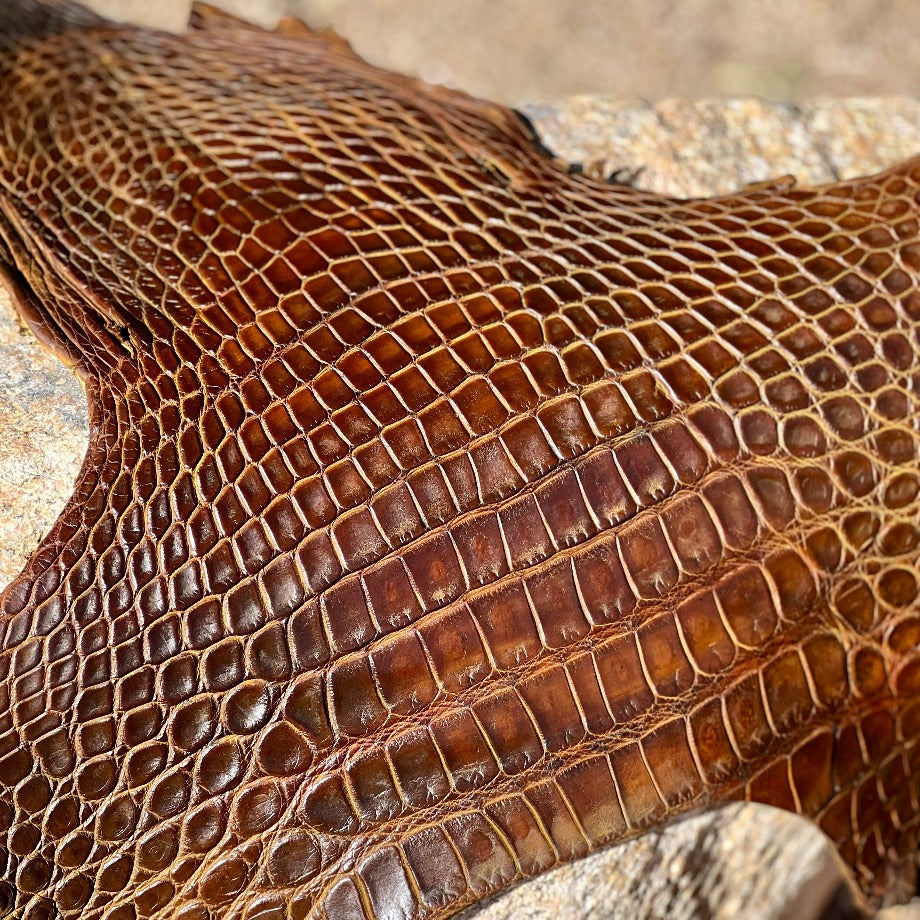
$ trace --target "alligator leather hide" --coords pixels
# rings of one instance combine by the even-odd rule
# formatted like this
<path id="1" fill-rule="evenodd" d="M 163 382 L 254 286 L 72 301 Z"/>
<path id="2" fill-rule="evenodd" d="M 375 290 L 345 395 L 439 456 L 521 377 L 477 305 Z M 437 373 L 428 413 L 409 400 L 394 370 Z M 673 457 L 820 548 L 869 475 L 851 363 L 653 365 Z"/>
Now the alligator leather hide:
<path id="1" fill-rule="evenodd" d="M 513 111 L 368 67 L 339 40 L 290 21 L 264 32 L 199 6 L 186 36 L 111 25 L 73 5 L 7 0 L 0 8 L 0 272 L 26 322 L 84 381 L 91 414 L 90 446 L 72 500 L 0 604 L 0 900 L 8 916 L 30 920 L 385 920 L 447 917 L 517 881 L 695 809 L 747 798 L 810 816 L 833 841 L 870 902 L 898 897 L 916 862 L 920 787 L 919 423 L 920 419 L 920 159 L 873 177 L 805 190 L 781 182 L 726 197 L 681 202 L 572 173 L 543 150 Z"/>

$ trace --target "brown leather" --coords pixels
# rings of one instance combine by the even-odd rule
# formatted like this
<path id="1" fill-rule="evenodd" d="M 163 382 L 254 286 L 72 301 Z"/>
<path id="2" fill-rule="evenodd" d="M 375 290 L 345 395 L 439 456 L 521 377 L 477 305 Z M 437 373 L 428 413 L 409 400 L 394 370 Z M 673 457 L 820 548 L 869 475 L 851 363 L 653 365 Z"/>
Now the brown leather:
<path id="1" fill-rule="evenodd" d="M 766 187 L 719 199 L 681 202 L 571 174 L 541 152 L 513 112 L 367 67 L 340 42 L 290 26 L 275 35 L 202 11 L 186 37 L 99 24 L 31 0 L 6 1 L 0 15 L 0 262 L 25 319 L 86 383 L 93 435 L 73 500 L 2 601 L 0 676 L 0 870 L 6 911 L 20 918 L 443 918 L 509 884 L 698 807 L 747 797 L 814 817 L 874 900 L 917 855 L 920 698 L 918 578 L 920 159 L 871 178 L 814 189 Z"/>

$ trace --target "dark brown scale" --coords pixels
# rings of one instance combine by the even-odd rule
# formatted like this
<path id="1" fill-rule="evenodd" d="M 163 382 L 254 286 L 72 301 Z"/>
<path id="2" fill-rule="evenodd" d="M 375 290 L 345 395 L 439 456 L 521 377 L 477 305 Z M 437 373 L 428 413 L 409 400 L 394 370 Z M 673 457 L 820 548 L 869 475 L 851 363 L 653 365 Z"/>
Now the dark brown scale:
<path id="1" fill-rule="evenodd" d="M 78 372 L 88 391 L 93 436 L 73 501 L 2 600 L 0 649 L 0 896 L 10 917 L 161 920 L 446 917 L 512 883 L 694 809 L 739 799 L 767 802 L 808 815 L 831 837 L 870 900 L 884 901 L 916 863 L 920 762 L 918 447 L 918 161 L 869 178 L 809 190 L 778 183 L 720 199 L 681 202 L 589 179 L 548 158 L 513 112 L 365 66 L 339 41 L 291 23 L 266 33 L 201 7 L 185 37 L 109 25 L 72 6 L 17 0 L 0 9 L 0 271 L 34 332 Z"/>

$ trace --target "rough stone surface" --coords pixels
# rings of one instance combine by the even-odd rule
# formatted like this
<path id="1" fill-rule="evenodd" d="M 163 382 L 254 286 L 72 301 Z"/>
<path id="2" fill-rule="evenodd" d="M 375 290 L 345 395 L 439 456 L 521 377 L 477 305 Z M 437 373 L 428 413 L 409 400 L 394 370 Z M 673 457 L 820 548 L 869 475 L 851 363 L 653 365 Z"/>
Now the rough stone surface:
<path id="1" fill-rule="evenodd" d="M 19 321 L 5 292 L 0 286 L 0 584 L 4 585 L 22 569 L 28 556 L 51 525 L 69 497 L 85 451 L 88 435 L 86 403 L 81 387 L 72 373 L 38 343 Z"/>
<path id="2" fill-rule="evenodd" d="M 766 920 L 841 920 L 855 916 L 848 898 L 843 898 L 839 912 L 829 915 L 827 908 L 841 886 L 841 871 L 835 854 L 817 829 L 800 818 L 765 806 L 737 805 L 717 812 L 691 816 L 661 831 L 648 834 L 519 886 L 485 907 L 469 912 L 462 920 L 732 920 L 751 918 Z"/>
<path id="3" fill-rule="evenodd" d="M 802 183 L 813 184 L 874 172 L 920 151 L 920 100 L 914 98 L 825 100 L 796 104 L 749 99 L 687 101 L 673 98 L 655 103 L 638 100 L 577 97 L 557 104 L 524 106 L 547 146 L 568 161 L 583 164 L 587 170 L 600 175 L 638 172 L 637 185 L 681 198 L 728 193 L 750 183 L 774 180 L 789 173 Z"/>

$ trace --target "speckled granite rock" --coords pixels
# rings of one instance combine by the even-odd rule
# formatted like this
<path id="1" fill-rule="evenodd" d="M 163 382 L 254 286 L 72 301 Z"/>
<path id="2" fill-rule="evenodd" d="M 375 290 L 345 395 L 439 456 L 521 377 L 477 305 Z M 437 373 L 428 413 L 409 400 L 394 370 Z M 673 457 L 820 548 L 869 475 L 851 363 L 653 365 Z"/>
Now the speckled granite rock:
<path id="1" fill-rule="evenodd" d="M 468 912 L 462 920 L 700 920 L 847 920 L 855 916 L 848 890 L 841 887 L 840 867 L 831 848 L 816 828 L 795 816 L 765 806 L 735 805 L 717 812 L 691 816 L 665 829 L 599 853 L 520 886 L 483 907 Z"/>
<path id="2" fill-rule="evenodd" d="M 728 193 L 747 184 L 775 179 L 789 173 L 802 183 L 812 184 L 873 172 L 920 151 L 920 100 L 911 98 L 820 101 L 795 105 L 752 99 L 647 101 L 578 97 L 556 104 L 523 107 L 548 146 L 568 161 L 583 164 L 586 170 L 599 175 L 639 170 L 637 185 L 681 198 Z"/>
<path id="3" fill-rule="evenodd" d="M 4 585 L 21 570 L 28 556 L 51 525 L 69 497 L 85 451 L 88 434 L 86 404 L 82 389 L 72 373 L 38 343 L 19 321 L 5 292 L 0 285 L 0 584 Z"/>
<path id="4" fill-rule="evenodd" d="M 872 100 L 792 106 L 749 100 L 657 103 L 579 98 L 553 106 L 534 106 L 527 110 L 549 146 L 564 158 L 601 173 L 643 167 L 637 184 L 675 195 L 713 194 L 788 173 L 808 182 L 872 171 L 920 149 L 920 103 L 913 100 Z M 741 806 L 691 818 L 557 871 L 518 888 L 470 914 L 478 920 L 590 920 L 639 920 L 657 918 L 724 920 L 753 917 L 763 920 L 840 920 L 853 914 L 840 892 L 841 879 L 833 852 L 816 830 L 792 816 L 761 807 Z M 7 299 L 0 295 L 0 580 L 7 581 L 17 570 L 65 503 L 80 465 L 87 435 L 84 398 L 78 382 L 21 330 Z M 920 910 L 905 907 L 885 920 L 918 920 Z M 118 0 L 106 0 L 109 10 L 119 10 Z"/>

